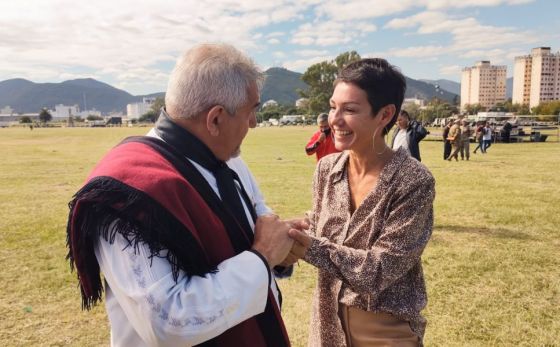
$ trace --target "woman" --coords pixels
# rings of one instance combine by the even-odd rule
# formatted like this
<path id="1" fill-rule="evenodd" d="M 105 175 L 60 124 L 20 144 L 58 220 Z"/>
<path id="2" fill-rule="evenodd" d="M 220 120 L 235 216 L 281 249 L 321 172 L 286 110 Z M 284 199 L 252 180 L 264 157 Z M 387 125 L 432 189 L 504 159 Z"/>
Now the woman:
<path id="1" fill-rule="evenodd" d="M 421 346 L 425 323 L 419 311 L 426 305 L 426 294 L 420 257 L 432 231 L 433 216 L 434 180 L 429 171 L 402 148 L 394 152 L 386 145 L 384 137 L 394 124 L 402 103 L 406 84 L 403 75 L 383 59 L 363 59 L 349 65 L 340 72 L 330 103 L 329 124 L 334 134 L 336 148 L 344 152 L 325 157 L 318 163 L 314 178 L 313 212 L 310 216 L 310 235 L 308 239 L 290 234 L 302 244 L 310 245 L 303 259 L 319 269 L 318 285 L 315 293 L 309 341 L 309 346 Z"/>

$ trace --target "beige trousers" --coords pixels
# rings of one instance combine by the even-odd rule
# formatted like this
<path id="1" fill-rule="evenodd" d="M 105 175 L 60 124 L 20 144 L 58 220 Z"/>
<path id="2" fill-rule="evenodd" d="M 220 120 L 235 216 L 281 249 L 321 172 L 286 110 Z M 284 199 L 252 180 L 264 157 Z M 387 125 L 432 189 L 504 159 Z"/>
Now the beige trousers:
<path id="1" fill-rule="evenodd" d="M 339 312 L 343 328 L 345 332 L 347 344 L 348 347 L 415 347 L 419 346 L 419 337 L 412 331 L 408 322 L 400 319 L 388 313 L 377 313 L 365 311 L 351 306 L 339 305 Z"/>

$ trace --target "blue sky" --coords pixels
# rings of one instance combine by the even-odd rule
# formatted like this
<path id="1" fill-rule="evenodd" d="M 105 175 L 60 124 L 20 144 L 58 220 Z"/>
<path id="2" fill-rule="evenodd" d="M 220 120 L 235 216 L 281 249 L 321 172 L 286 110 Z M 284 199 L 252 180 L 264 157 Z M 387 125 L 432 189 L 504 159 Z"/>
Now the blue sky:
<path id="1" fill-rule="evenodd" d="M 490 60 L 492 64 L 508 65 L 508 76 L 513 75 L 512 66 L 515 56 L 529 54 L 532 47 L 549 46 L 554 53 L 560 51 L 560 1 L 553 0 L 272 0 L 161 0 L 157 1 L 115 0 L 78 1 L 72 0 L 29 0 L 24 1 L 3 1 L 0 5 L 0 79 L 25 78 L 35 82 L 57 82 L 77 78 L 92 77 L 137 95 L 165 91 L 168 76 L 178 56 L 194 44 L 204 42 L 228 42 L 245 51 L 264 69 L 275 66 L 301 72 L 314 63 L 333 58 L 344 51 L 355 50 L 364 57 L 381 56 L 398 66 L 407 76 L 418 79 L 447 79 L 460 81 L 460 70 L 480 60 Z"/>

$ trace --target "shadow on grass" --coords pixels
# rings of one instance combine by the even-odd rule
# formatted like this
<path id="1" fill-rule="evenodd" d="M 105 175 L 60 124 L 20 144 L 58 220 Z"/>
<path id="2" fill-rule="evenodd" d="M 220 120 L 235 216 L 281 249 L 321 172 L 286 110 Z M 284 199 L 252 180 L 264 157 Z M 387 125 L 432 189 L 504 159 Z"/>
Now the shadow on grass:
<path id="1" fill-rule="evenodd" d="M 506 239 L 531 240 L 535 239 L 532 235 L 515 230 L 497 227 L 494 228 L 469 226 L 447 225 L 435 225 L 434 228 L 435 231 L 453 232 L 464 233 L 480 234 L 485 235 L 492 237 Z"/>

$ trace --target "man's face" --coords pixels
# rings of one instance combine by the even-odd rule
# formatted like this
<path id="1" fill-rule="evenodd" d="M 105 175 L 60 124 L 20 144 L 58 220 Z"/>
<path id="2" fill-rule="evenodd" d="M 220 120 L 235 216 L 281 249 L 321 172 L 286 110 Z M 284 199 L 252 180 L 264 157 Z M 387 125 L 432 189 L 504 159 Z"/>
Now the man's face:
<path id="1" fill-rule="evenodd" d="M 248 91 L 248 98 L 247 102 L 239 107 L 236 111 L 235 115 L 228 115 L 225 126 L 223 128 L 223 133 L 222 140 L 226 150 L 229 155 L 227 158 L 220 158 L 224 160 L 239 156 L 241 144 L 249 129 L 256 127 L 256 110 L 260 104 L 258 90 L 256 84 L 252 84 Z"/>
<path id="2" fill-rule="evenodd" d="M 326 131 L 330 128 L 328 122 L 328 120 L 323 120 L 325 121 L 318 122 L 318 125 L 321 132 L 325 132 Z"/>
<path id="3" fill-rule="evenodd" d="M 407 118 L 403 116 L 399 115 L 397 119 L 397 123 L 400 129 L 407 129 L 409 122 L 408 118 Z"/>

